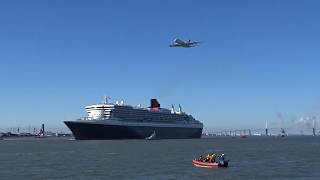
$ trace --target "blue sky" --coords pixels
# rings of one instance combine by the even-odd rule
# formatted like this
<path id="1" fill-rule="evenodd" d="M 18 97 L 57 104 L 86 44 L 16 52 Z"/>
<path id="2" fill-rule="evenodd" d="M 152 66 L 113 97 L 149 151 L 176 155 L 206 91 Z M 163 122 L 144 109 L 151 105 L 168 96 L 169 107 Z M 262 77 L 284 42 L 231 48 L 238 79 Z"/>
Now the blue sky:
<path id="1" fill-rule="evenodd" d="M 182 104 L 183 109 L 204 123 L 207 129 L 219 128 L 264 127 L 265 121 L 277 123 L 279 112 L 286 120 L 306 115 L 319 115 L 320 105 L 320 60 L 320 43 L 319 2 L 314 0 L 302 1 L 293 0 L 237 1 L 226 0 L 214 1 L 87 1 L 52 1 L 0 1 L 0 100 L 1 116 L 0 121 L 2 127 L 37 125 L 43 122 L 53 127 L 64 127 L 62 120 L 71 120 L 85 114 L 83 107 L 100 101 L 105 94 L 111 97 L 113 101 L 123 99 L 129 104 L 139 104 L 148 105 L 150 97 L 157 97 L 163 106 L 168 107 L 172 104 Z M 198 47 L 186 49 L 167 47 L 175 37 L 203 41 Z"/>

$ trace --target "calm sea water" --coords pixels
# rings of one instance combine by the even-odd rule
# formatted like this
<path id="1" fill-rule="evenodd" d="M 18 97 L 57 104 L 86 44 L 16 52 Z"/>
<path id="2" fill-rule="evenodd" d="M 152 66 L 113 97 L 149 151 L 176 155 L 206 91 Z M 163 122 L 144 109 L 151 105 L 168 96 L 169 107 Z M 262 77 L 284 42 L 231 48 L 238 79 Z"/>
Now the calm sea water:
<path id="1" fill-rule="evenodd" d="M 233 138 L 225 137 L 206 139 L 176 140 L 156 140 L 152 141 L 140 140 L 122 140 L 88 141 L 79 141 L 64 139 L 11 139 L 0 141 L 0 180 L 13 179 L 32 179 L 36 180 L 51 179 L 140 179 L 144 180 L 155 179 L 320 179 L 320 137 L 295 136 L 285 138 L 267 137 Z M 199 168 L 192 165 L 191 160 L 200 154 L 208 152 L 225 153 L 230 161 L 230 167 L 226 168 L 212 169 Z"/>

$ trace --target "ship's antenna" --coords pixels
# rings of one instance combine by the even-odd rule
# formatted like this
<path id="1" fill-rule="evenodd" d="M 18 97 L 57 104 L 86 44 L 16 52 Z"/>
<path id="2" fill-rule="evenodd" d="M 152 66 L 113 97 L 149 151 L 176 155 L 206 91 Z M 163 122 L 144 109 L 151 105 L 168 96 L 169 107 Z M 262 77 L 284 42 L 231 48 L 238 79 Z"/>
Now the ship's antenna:
<path id="1" fill-rule="evenodd" d="M 104 98 L 104 104 L 108 104 L 108 99 L 109 99 L 111 98 L 105 95 Z"/>
<path id="2" fill-rule="evenodd" d="M 313 120 L 313 136 L 317 135 L 316 134 L 315 132 L 316 124 L 316 117 L 314 117 Z"/>
<path id="3" fill-rule="evenodd" d="M 174 114 L 175 112 L 173 104 L 172 103 L 171 113 Z"/>
<path id="4" fill-rule="evenodd" d="M 268 136 L 268 122 L 266 120 L 265 131 L 266 136 Z"/>
<path id="5" fill-rule="evenodd" d="M 179 103 L 179 109 L 178 110 L 180 114 L 182 111 L 181 105 Z"/>

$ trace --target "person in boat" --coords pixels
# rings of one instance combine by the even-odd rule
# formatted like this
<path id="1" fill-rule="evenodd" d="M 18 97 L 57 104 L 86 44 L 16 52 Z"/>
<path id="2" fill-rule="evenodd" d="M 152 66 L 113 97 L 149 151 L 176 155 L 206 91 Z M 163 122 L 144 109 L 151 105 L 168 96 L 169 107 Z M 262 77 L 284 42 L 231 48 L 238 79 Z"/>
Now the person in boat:
<path id="1" fill-rule="evenodd" d="M 213 163 L 215 160 L 215 156 L 217 156 L 213 153 L 209 153 L 206 158 L 206 161 L 205 162 Z"/>
<path id="2" fill-rule="evenodd" d="M 216 154 L 212 154 L 211 161 L 213 164 L 216 160 Z"/>
<path id="3" fill-rule="evenodd" d="M 201 156 L 198 158 L 198 161 L 203 162 L 204 160 L 204 159 L 203 155 L 199 155 Z"/>
<path id="4" fill-rule="evenodd" d="M 205 161 L 205 162 L 209 162 L 210 156 L 210 154 L 207 154 Z"/>
<path id="5" fill-rule="evenodd" d="M 224 154 L 220 154 L 222 155 L 218 157 L 218 163 L 223 164 L 224 164 L 225 159 L 225 155 Z"/>
<path id="6" fill-rule="evenodd" d="M 213 159 L 213 153 L 209 153 L 206 158 L 206 162 L 210 162 L 211 163 Z"/>

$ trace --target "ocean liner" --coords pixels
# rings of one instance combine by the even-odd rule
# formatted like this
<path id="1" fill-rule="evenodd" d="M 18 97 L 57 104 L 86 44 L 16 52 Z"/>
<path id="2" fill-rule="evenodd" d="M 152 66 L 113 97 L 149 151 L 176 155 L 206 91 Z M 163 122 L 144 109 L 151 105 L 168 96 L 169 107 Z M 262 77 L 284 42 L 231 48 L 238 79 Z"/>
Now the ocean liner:
<path id="1" fill-rule="evenodd" d="M 201 138 L 203 125 L 200 121 L 196 120 L 191 116 L 181 110 L 181 106 L 179 104 L 179 108 L 176 112 L 173 106 L 172 106 L 171 110 L 163 108 L 161 108 L 157 99 L 151 99 L 151 103 L 150 107 L 144 107 L 138 106 L 136 107 L 124 104 L 123 101 L 114 103 L 109 103 L 107 97 L 103 103 L 87 106 L 85 108 L 88 116 L 72 121 L 64 121 L 64 122 L 72 132 L 76 140 L 112 139 L 146 139 L 151 136 L 155 136 L 159 139 L 178 139 Z"/>

